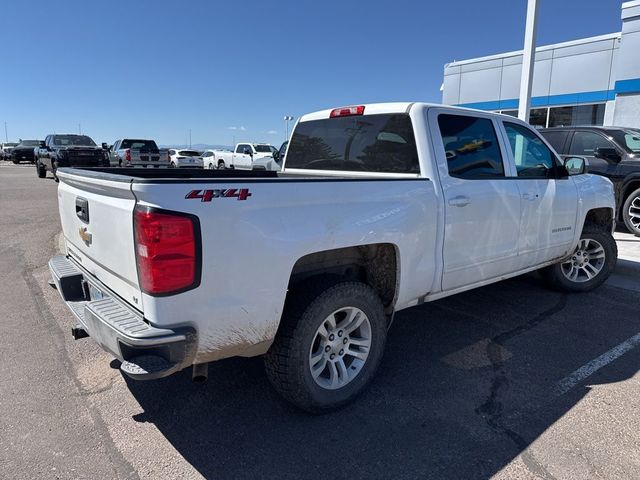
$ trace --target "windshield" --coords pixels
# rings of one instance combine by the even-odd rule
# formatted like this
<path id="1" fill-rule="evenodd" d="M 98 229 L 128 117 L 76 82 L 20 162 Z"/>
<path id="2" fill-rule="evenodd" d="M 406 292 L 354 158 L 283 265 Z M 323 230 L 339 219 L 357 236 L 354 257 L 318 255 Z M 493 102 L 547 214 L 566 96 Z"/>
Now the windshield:
<path id="1" fill-rule="evenodd" d="M 607 132 L 621 147 L 625 148 L 628 152 L 635 153 L 640 153 L 640 130 L 628 129 L 622 129 L 618 130 L 610 130 Z"/>
<path id="2" fill-rule="evenodd" d="M 419 163 L 411 119 L 407 114 L 378 114 L 363 116 L 352 116 L 300 122 L 294 132 L 286 153 L 286 168 L 391 173 L 419 173 Z"/>
<path id="3" fill-rule="evenodd" d="M 20 143 L 20 146 L 30 147 L 34 147 L 39 146 L 40 142 L 37 140 L 25 140 Z"/>
<path id="4" fill-rule="evenodd" d="M 188 150 L 182 150 L 178 152 L 178 155 L 183 156 L 196 157 L 200 156 L 200 152 L 196 151 Z"/>
<path id="5" fill-rule="evenodd" d="M 154 140 L 127 139 L 124 139 L 121 144 L 120 148 L 124 149 L 128 148 L 133 149 L 138 149 L 159 150 Z"/>
<path id="6" fill-rule="evenodd" d="M 53 138 L 54 145 L 65 146 L 97 146 L 94 142 L 90 137 L 83 135 L 55 135 Z"/>
<path id="7" fill-rule="evenodd" d="M 273 147 L 272 147 L 269 145 L 254 145 L 256 152 L 263 153 L 271 153 Z"/>

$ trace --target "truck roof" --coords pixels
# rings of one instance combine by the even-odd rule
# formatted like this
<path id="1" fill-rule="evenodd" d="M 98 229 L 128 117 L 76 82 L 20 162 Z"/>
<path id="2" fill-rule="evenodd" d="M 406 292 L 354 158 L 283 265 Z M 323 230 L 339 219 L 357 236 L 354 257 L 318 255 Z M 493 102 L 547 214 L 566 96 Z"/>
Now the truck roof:
<path id="1" fill-rule="evenodd" d="M 433 103 L 417 102 L 390 102 L 386 103 L 356 104 L 351 106 L 364 106 L 364 115 L 399 113 L 408 113 L 412 107 L 417 106 L 424 108 L 433 107 L 440 107 L 453 110 L 466 111 L 479 111 L 474 109 Z M 300 117 L 299 122 L 303 122 L 307 121 L 325 119 L 329 118 L 332 111 L 336 109 L 344 108 L 348 108 L 349 106 L 336 106 L 336 107 L 306 114 Z M 503 115 L 493 112 L 481 111 L 484 113 L 490 113 L 494 115 Z M 516 117 L 508 117 L 513 119 Z"/>

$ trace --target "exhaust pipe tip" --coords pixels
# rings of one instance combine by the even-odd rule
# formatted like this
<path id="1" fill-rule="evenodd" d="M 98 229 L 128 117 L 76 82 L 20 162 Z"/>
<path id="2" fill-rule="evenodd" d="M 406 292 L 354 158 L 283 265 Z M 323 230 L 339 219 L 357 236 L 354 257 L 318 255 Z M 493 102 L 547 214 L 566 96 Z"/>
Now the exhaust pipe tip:
<path id="1" fill-rule="evenodd" d="M 89 337 L 89 333 L 81 326 L 77 325 L 73 327 L 72 326 L 71 331 L 72 337 L 76 340 Z"/>
<path id="2" fill-rule="evenodd" d="M 195 383 L 201 384 L 206 382 L 208 378 L 208 363 L 203 363 L 201 364 L 193 364 L 192 375 L 192 381 Z"/>

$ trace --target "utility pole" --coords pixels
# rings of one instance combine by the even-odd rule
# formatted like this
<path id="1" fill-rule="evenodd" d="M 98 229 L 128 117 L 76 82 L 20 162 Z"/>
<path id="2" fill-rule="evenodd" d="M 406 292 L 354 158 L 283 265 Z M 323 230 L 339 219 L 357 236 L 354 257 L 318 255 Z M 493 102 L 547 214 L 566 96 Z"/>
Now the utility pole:
<path id="1" fill-rule="evenodd" d="M 520 89 L 518 113 L 518 118 L 526 122 L 529 122 L 534 63 L 535 59 L 535 44 L 537 25 L 538 0 L 528 0 L 525 33 Z"/>
<path id="2" fill-rule="evenodd" d="M 81 127 L 81 123 L 78 123 L 79 134 L 81 135 L 82 133 Z"/>
<path id="3" fill-rule="evenodd" d="M 189 129 L 189 146 L 190 150 L 192 148 L 192 144 L 191 129 Z"/>
<path id="4" fill-rule="evenodd" d="M 7 124 L 6 120 L 4 123 L 5 135 L 5 141 L 8 143 L 7 125 Z"/>

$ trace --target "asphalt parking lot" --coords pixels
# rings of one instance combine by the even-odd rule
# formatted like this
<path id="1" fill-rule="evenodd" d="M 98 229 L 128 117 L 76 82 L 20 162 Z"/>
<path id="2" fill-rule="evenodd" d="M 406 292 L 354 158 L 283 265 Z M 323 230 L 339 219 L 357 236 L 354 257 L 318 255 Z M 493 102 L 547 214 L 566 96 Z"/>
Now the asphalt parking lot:
<path id="1" fill-rule="evenodd" d="M 547 290 L 535 273 L 401 312 L 391 330 L 384 362 L 371 387 L 353 404 L 336 413 L 315 417 L 296 411 L 277 396 L 267 382 L 260 359 L 230 359 L 211 365 L 207 384 L 193 385 L 188 371 L 155 382 L 137 383 L 121 376 L 116 362 L 90 340 L 72 341 L 68 331 L 74 322 L 55 291 L 48 286 L 47 260 L 57 251 L 60 231 L 55 181 L 37 179 L 34 166 L 0 164 L 0 284 L 4 285 L 0 310 L 0 479 L 55 478 L 374 478 L 625 479 L 640 478 L 640 257 L 640 238 L 617 233 L 622 262 L 606 285 L 589 294 L 567 295 Z"/>

